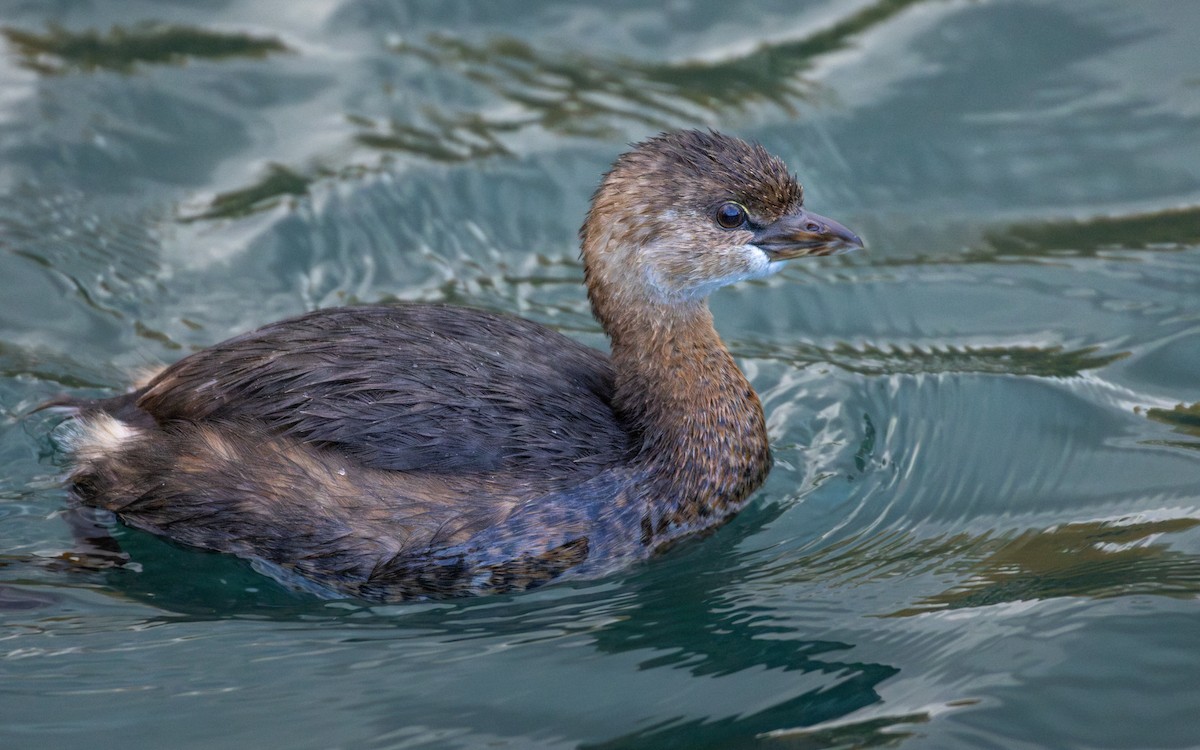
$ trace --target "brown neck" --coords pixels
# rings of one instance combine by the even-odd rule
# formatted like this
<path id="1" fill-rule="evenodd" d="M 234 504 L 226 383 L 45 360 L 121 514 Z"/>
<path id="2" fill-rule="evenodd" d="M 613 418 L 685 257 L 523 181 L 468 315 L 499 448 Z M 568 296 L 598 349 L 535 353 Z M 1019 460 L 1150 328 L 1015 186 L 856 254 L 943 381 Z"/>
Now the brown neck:
<path id="1" fill-rule="evenodd" d="M 720 517 L 736 510 L 748 494 L 760 485 L 770 467 L 770 456 L 764 417 L 760 401 L 716 333 L 706 302 L 700 300 L 683 304 L 638 306 L 601 319 L 612 340 L 612 358 L 616 373 L 615 405 L 620 415 L 643 440 L 638 461 L 650 469 L 663 508 L 654 522 L 656 536 L 674 537 L 670 530 L 686 531 L 690 524 L 710 525 L 712 516 Z"/>

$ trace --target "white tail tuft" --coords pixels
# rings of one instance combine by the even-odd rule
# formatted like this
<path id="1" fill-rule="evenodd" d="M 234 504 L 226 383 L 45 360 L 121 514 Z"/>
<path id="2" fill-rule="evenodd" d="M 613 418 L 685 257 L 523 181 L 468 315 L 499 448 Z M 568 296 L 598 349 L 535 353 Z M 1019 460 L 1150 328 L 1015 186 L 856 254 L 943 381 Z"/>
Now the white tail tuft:
<path id="1" fill-rule="evenodd" d="M 141 433 L 134 427 L 108 414 L 99 414 L 80 421 L 72 430 L 67 440 L 79 463 L 93 462 L 110 456 L 124 449 L 126 444 L 140 437 Z"/>

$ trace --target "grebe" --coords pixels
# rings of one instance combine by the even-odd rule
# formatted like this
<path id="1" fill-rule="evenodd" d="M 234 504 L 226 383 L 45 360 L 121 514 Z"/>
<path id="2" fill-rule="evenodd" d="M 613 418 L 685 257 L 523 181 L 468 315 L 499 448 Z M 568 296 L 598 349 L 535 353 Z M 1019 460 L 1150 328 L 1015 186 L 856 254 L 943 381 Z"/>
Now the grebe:
<path id="1" fill-rule="evenodd" d="M 803 209 L 801 188 L 782 162 L 759 146 L 714 132 L 682 131 L 652 137 L 618 158 L 595 192 L 581 235 L 585 282 L 593 312 L 611 341 L 611 357 L 530 321 L 482 310 L 430 303 L 324 309 L 275 323 L 187 356 L 125 396 L 70 403 L 76 414 L 71 482 L 80 502 L 113 511 L 127 524 L 190 546 L 247 557 L 285 581 L 293 577 L 335 594 L 384 601 L 524 590 L 558 578 L 598 576 L 650 555 L 682 536 L 719 525 L 736 513 L 768 474 L 771 458 L 761 403 L 714 329 L 706 297 L 721 285 L 770 275 L 787 259 L 862 248 L 860 239 L 840 224 Z"/>

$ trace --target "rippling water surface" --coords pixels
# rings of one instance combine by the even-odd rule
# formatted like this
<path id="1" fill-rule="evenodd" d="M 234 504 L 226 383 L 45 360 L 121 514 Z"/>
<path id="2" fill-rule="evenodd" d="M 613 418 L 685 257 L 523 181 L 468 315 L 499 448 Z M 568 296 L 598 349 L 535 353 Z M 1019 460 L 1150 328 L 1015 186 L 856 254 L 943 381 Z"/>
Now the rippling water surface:
<path id="1" fill-rule="evenodd" d="M 304 0 L 288 3 L 0 0 L 0 722 L 0 747 L 722 748 L 1019 747 L 1200 747 L 1200 59 L 1196 52 L 1196 2 L 899 0 L 565 4 Z M 283 589 L 234 560 L 182 549 L 129 529 L 114 531 L 133 564 L 91 573 L 58 559 L 72 545 L 50 415 L 21 416 L 48 397 L 119 392 L 135 372 L 287 314 L 351 301 L 444 300 L 518 312 L 603 347 L 582 293 L 575 234 L 598 176 L 629 141 L 679 126 L 710 126 L 761 141 L 799 172 L 811 206 L 863 232 L 869 253 L 797 264 L 778 278 L 721 291 L 712 301 L 720 329 L 767 404 L 777 466 L 747 511 L 723 530 L 613 578 L 497 599 L 387 607 L 324 601 Z"/>

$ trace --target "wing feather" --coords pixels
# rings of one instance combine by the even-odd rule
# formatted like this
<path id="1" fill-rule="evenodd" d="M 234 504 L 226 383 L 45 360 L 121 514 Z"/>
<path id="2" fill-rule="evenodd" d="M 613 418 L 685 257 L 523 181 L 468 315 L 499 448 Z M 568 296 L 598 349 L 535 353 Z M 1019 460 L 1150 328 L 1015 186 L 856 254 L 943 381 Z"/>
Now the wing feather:
<path id="1" fill-rule="evenodd" d="M 448 473 L 505 471 L 521 474 L 591 472 L 629 455 L 632 439 L 621 426 L 612 408 L 613 372 L 606 356 L 543 326 L 518 318 L 465 307 L 419 304 L 324 309 L 270 325 L 189 356 L 166 369 L 137 395 L 136 406 L 159 423 L 254 420 L 279 435 L 335 449 L 371 468 Z"/>

